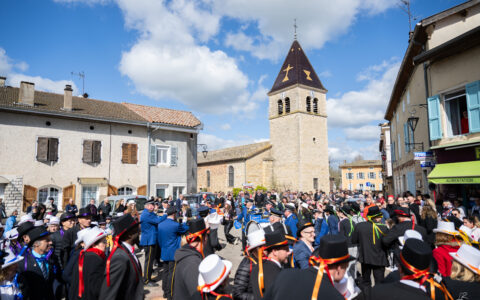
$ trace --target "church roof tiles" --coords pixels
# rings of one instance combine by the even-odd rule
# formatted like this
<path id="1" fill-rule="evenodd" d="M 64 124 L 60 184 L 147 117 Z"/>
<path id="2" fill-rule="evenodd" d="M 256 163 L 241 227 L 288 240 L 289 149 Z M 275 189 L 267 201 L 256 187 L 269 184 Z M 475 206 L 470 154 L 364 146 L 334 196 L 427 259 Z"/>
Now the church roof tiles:
<path id="1" fill-rule="evenodd" d="M 197 156 L 198 160 L 198 165 L 211 163 L 215 162 L 219 162 L 239 160 L 247 159 L 260 153 L 271 148 L 273 146 L 267 141 L 263 142 L 245 145 L 221 149 L 208 152 L 206 159 L 200 151 Z"/>

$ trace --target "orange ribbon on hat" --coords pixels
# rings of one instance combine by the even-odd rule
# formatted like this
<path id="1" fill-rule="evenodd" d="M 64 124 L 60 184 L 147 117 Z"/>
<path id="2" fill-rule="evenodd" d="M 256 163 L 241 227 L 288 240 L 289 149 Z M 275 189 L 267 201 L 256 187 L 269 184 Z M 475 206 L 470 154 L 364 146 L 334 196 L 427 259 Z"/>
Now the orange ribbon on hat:
<path id="1" fill-rule="evenodd" d="M 209 229 L 207 228 L 195 233 L 192 233 L 186 236 L 186 240 L 189 244 L 195 240 L 198 236 L 200 239 L 200 252 L 202 256 L 203 259 L 204 257 L 203 246 L 203 242 L 202 240 L 203 234 Z"/>
<path id="2" fill-rule="evenodd" d="M 260 294 L 263 299 L 264 282 L 263 265 L 263 253 L 264 247 L 260 247 L 257 249 L 258 253 L 257 255 L 258 259 L 259 271 L 258 278 L 258 282 Z"/>
<path id="3" fill-rule="evenodd" d="M 206 288 L 210 289 L 213 286 L 221 281 L 227 270 L 225 264 L 222 272 L 220 276 L 213 282 L 208 284 L 206 283 L 203 285 L 197 287 L 197 289 L 201 294 L 203 300 L 203 293 L 204 295 L 203 289 Z M 232 296 L 231 296 L 227 294 L 219 294 L 215 292 L 213 290 L 208 292 L 214 295 L 215 295 L 217 300 L 221 298 L 222 297 L 226 297 L 232 299 Z"/>
<path id="4" fill-rule="evenodd" d="M 350 256 L 348 253 L 347 255 L 337 258 L 324 259 L 320 257 L 310 256 L 309 261 L 310 265 L 319 264 L 318 270 L 312 295 L 312 300 L 317 300 L 317 296 L 319 291 L 323 276 L 323 271 L 325 270 L 327 274 L 328 278 L 332 284 L 333 286 L 333 281 L 332 281 L 328 266 L 329 264 L 333 264 L 338 262 L 349 258 Z"/>

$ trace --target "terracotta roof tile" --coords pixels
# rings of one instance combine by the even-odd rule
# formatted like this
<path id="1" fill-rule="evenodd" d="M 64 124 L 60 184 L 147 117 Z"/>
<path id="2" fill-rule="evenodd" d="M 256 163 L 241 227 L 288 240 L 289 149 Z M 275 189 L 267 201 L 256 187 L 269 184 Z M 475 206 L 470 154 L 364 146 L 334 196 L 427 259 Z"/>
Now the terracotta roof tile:
<path id="1" fill-rule="evenodd" d="M 200 151 L 197 156 L 198 164 L 205 164 L 215 162 L 237 160 L 246 159 L 271 148 L 272 146 L 269 141 L 239 146 L 221 149 L 208 152 L 205 159 Z"/>
<path id="2" fill-rule="evenodd" d="M 351 163 L 347 163 L 339 166 L 340 168 L 355 167 L 370 167 L 381 166 L 382 164 L 383 163 L 379 160 L 359 160 L 361 161 L 356 161 Z"/>
<path id="3" fill-rule="evenodd" d="M 162 123 L 174 125 L 190 127 L 194 127 L 200 125 L 201 121 L 196 118 L 191 112 L 169 109 L 164 108 L 147 106 L 129 103 L 121 103 L 126 107 L 144 118 L 150 122 L 157 123 Z"/>

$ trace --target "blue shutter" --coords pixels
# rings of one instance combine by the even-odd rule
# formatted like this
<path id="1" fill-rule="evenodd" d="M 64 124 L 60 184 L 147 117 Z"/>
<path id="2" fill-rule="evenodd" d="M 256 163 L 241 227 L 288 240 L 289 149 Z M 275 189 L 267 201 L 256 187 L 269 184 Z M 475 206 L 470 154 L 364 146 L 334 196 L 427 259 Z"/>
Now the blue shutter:
<path id="1" fill-rule="evenodd" d="M 157 152 L 156 145 L 150 145 L 150 152 L 149 161 L 150 165 L 156 165 L 157 163 Z"/>
<path id="2" fill-rule="evenodd" d="M 480 132 L 480 81 L 476 81 L 466 85 L 467 105 L 469 125 L 469 132 L 473 133 Z"/>
<path id="3" fill-rule="evenodd" d="M 395 162 L 396 161 L 395 150 L 395 142 L 392 142 L 391 145 L 391 152 L 392 162 Z"/>
<path id="4" fill-rule="evenodd" d="M 435 96 L 428 98 L 427 102 L 428 104 L 428 114 L 429 122 L 430 136 L 430 140 L 437 140 L 442 138 L 442 131 L 440 113 L 440 98 L 437 94 Z"/>
<path id="5" fill-rule="evenodd" d="M 407 154 L 410 150 L 410 144 L 409 146 L 410 141 L 409 134 L 408 123 L 404 123 L 404 139 L 405 147 L 405 151 Z"/>

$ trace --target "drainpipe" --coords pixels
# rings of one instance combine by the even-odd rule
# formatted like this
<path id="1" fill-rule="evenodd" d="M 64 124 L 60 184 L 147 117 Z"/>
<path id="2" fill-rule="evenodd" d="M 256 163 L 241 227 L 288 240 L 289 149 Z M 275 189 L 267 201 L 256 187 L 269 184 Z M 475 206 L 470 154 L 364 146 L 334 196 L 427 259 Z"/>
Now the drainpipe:
<path id="1" fill-rule="evenodd" d="M 428 119 L 428 101 L 429 95 L 428 76 L 428 72 L 429 64 L 425 62 L 423 63 L 424 77 L 425 90 L 426 98 L 427 116 Z M 428 141 L 429 149 L 431 146 L 430 131 L 429 125 L 427 130 L 428 134 Z"/>
<path id="2" fill-rule="evenodd" d="M 149 198 L 150 196 L 150 171 L 151 167 L 150 162 L 150 154 L 151 136 L 150 127 L 150 123 L 147 123 L 147 138 L 148 142 L 147 153 L 147 171 L 148 169 L 147 176 L 147 193 L 146 197 Z"/>

